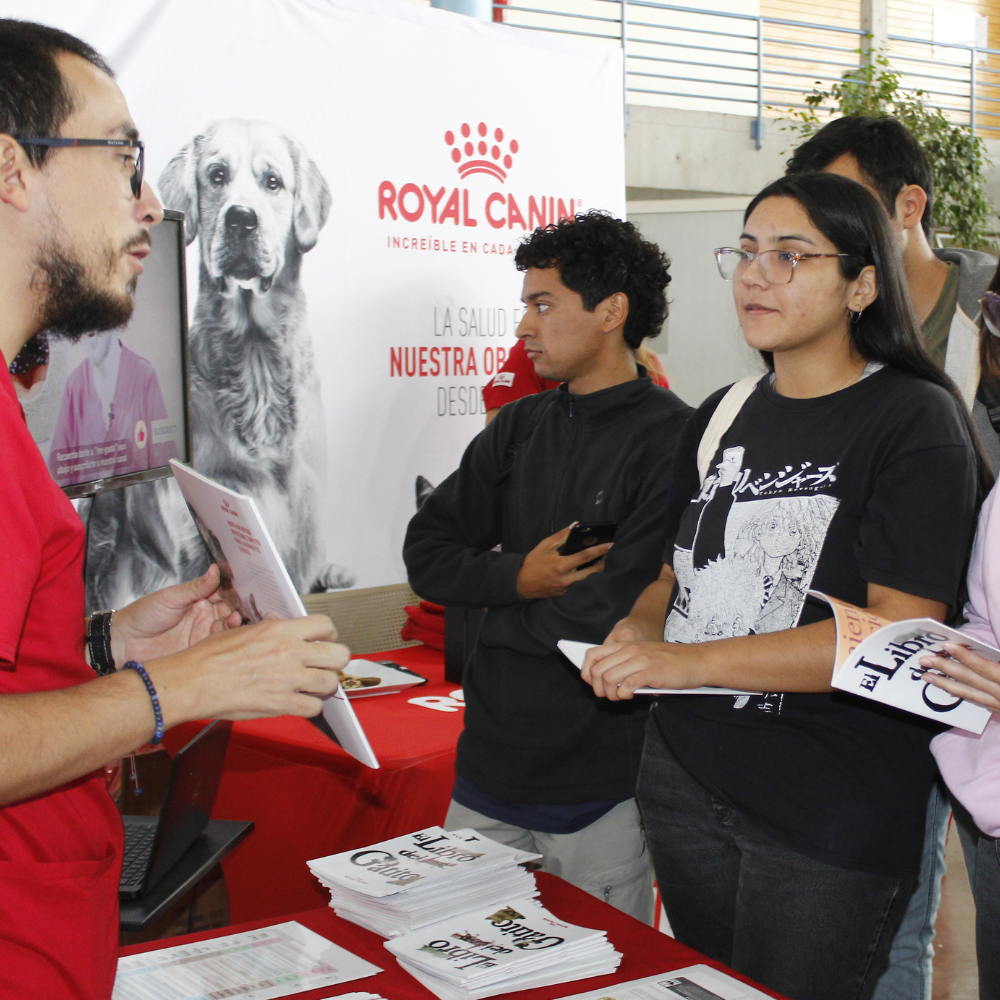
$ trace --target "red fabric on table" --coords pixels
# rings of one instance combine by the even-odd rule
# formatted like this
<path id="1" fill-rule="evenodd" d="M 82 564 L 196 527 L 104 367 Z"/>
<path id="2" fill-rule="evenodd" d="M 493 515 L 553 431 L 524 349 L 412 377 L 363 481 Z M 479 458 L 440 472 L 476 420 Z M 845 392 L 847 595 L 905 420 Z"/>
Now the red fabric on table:
<path id="1" fill-rule="evenodd" d="M 647 926 L 552 875 L 536 873 L 543 904 L 558 917 L 578 925 L 605 930 L 611 943 L 624 957 L 615 974 L 538 989 L 505 994 L 525 1000 L 549 1000 L 611 987 L 616 984 L 661 974 L 696 964 L 706 964 L 779 999 L 780 995 L 763 987 Z M 382 973 L 336 986 L 294 994 L 297 1000 L 316 1000 L 349 992 L 362 991 L 377 993 L 389 1000 L 437 1000 L 434 996 L 400 967 L 393 956 L 383 946 L 382 938 L 340 918 L 328 908 L 284 915 L 278 920 L 267 920 L 122 948 L 122 956 L 218 937 L 288 920 L 295 920 L 356 955 L 383 968 Z"/>
<path id="2" fill-rule="evenodd" d="M 428 684 L 394 694 L 351 700 L 381 766 L 377 771 L 363 766 L 304 719 L 291 717 L 235 722 L 212 818 L 254 821 L 255 831 L 223 861 L 233 923 L 270 918 L 292 911 L 325 905 L 329 897 L 306 867 L 306 861 L 444 822 L 454 780 L 455 747 L 465 712 L 455 704 L 450 712 L 432 710 L 407 703 L 410 697 L 429 695 L 447 696 L 458 686 L 444 681 L 443 653 L 423 646 L 365 654 L 363 658 L 395 661 L 428 678 Z M 204 726 L 201 722 L 176 726 L 163 740 L 173 754 Z"/>

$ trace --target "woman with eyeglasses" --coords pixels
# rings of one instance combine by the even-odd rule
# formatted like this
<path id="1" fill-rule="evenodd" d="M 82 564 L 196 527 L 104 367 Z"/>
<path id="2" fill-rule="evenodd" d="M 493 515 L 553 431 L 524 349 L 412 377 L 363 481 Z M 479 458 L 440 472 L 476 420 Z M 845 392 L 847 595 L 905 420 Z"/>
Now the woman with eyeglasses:
<path id="1" fill-rule="evenodd" d="M 960 606 L 962 579 L 979 503 L 991 483 L 967 412 L 955 388 L 925 354 L 910 307 L 900 260 L 884 211 L 872 195 L 854 181 L 825 173 L 781 178 L 760 192 L 747 209 L 739 245 L 717 251 L 718 270 L 731 284 L 745 340 L 762 355 L 768 371 L 737 401 L 723 389 L 709 397 L 689 421 L 676 454 L 663 570 L 601 647 L 589 651 L 582 677 L 611 702 L 632 697 L 638 688 L 727 688 L 736 693 L 660 696 L 651 712 L 637 794 L 664 905 L 676 938 L 795 1000 L 854 1000 L 871 996 L 917 876 L 934 763 L 927 745 L 938 728 L 920 719 L 830 689 L 836 635 L 827 606 L 808 596 L 811 588 L 868 608 L 887 619 L 952 616 Z M 728 417 L 709 425 L 717 408 Z"/>

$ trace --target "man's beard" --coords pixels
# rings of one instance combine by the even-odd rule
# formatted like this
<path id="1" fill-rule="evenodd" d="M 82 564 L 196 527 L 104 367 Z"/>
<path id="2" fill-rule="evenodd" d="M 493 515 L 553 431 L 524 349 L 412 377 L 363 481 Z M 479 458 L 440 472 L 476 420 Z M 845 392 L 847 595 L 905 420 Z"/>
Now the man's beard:
<path id="1" fill-rule="evenodd" d="M 39 328 L 75 343 L 85 334 L 119 328 L 125 325 L 131 317 L 134 305 L 132 297 L 137 279 L 130 281 L 125 294 L 98 288 L 83 262 L 70 256 L 52 241 L 38 256 L 33 282 L 42 289 L 43 300 L 40 313 Z M 110 276 L 121 253 L 108 250 L 101 255 L 105 271 Z M 130 241 L 121 250 L 148 245 L 148 238 L 144 235 Z"/>

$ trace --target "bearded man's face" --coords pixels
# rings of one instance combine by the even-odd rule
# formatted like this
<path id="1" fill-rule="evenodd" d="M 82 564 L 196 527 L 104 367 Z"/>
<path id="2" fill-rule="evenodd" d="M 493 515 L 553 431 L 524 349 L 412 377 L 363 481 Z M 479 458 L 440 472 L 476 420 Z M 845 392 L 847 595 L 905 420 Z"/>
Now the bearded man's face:
<path id="1" fill-rule="evenodd" d="M 37 258 L 33 282 L 41 293 L 40 326 L 54 335 L 76 342 L 86 333 L 115 329 L 124 326 L 132 316 L 136 278 L 129 281 L 124 291 L 115 289 L 112 279 L 118 261 L 131 247 L 148 245 L 148 236 L 142 232 L 117 249 L 107 246 L 90 255 L 90 260 L 85 261 L 54 238 L 49 241 Z"/>

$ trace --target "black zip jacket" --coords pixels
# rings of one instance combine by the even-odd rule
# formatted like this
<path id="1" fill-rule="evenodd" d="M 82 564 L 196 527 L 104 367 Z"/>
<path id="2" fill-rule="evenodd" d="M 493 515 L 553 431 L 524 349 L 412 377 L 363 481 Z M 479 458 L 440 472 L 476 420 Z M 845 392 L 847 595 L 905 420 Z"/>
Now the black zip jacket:
<path id="1" fill-rule="evenodd" d="M 563 386 L 507 404 L 466 450 L 459 468 L 433 491 L 409 524 L 403 554 L 412 588 L 424 598 L 449 606 L 488 607 L 479 638 L 463 679 L 466 706 L 465 727 L 458 744 L 457 773 L 481 791 L 509 801 L 553 804 L 622 800 L 633 796 L 643 737 L 646 700 L 613 704 L 595 697 L 574 666 L 557 651 L 560 638 L 600 643 L 660 571 L 665 532 L 666 499 L 675 444 L 691 409 L 671 392 L 655 385 L 641 368 L 639 379 L 586 395 L 570 395 Z M 615 520 L 619 524 L 604 571 L 572 584 L 561 598 L 523 600 L 516 591 L 516 581 L 525 553 L 570 522 Z"/>

